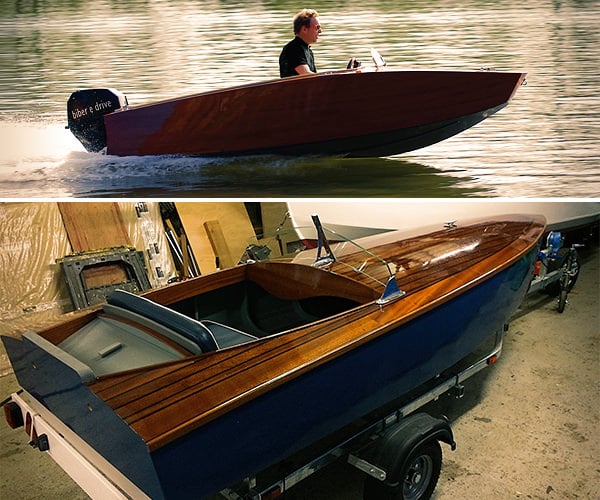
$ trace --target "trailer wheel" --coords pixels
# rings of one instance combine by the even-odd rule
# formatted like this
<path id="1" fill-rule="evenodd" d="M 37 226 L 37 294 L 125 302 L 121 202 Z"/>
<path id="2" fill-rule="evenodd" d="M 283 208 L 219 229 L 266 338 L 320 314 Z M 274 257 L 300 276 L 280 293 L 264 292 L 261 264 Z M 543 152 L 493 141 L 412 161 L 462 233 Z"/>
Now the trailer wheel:
<path id="1" fill-rule="evenodd" d="M 404 463 L 398 464 L 390 469 L 387 480 L 383 482 L 369 476 L 365 481 L 363 496 L 364 500 L 424 500 L 429 499 L 435 488 L 441 471 L 442 459 L 441 447 L 438 441 L 433 439 L 418 446 L 412 451 Z"/>
<path id="2" fill-rule="evenodd" d="M 558 303 L 557 310 L 560 314 L 564 312 L 567 301 L 567 297 L 568 293 L 566 289 L 562 289 L 559 293 Z"/>
<path id="3" fill-rule="evenodd" d="M 566 274 L 566 280 L 564 283 L 559 280 L 553 282 L 546 287 L 547 292 L 552 296 L 560 296 L 561 290 L 566 290 L 567 295 L 572 290 L 578 278 L 581 265 L 579 257 L 575 250 L 568 248 L 562 248 L 558 250 L 559 259 L 555 259 L 550 262 L 548 268 L 548 272 L 552 272 L 562 268 L 562 272 Z"/>

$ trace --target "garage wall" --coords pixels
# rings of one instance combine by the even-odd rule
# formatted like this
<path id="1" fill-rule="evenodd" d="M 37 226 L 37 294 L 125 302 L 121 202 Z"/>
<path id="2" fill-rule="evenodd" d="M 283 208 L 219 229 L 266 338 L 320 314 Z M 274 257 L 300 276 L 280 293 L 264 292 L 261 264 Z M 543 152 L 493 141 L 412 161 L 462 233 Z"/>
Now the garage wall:
<path id="1" fill-rule="evenodd" d="M 73 252 L 58 203 L 54 202 L 0 202 L 0 322 L 3 334 L 17 334 L 36 325 L 55 321 L 61 314 L 74 310 L 71 301 L 60 266 L 55 260 Z M 147 273 L 152 287 L 164 286 L 170 278 L 177 274 L 164 234 L 162 220 L 158 203 L 143 203 L 143 210 L 134 202 L 119 202 L 112 211 L 119 214 L 131 245 L 144 252 Z M 97 236 L 99 232 L 111 232 L 111 226 L 98 217 L 87 219 L 82 215 L 79 230 Z M 79 202 L 78 209 L 91 209 L 93 205 Z"/>

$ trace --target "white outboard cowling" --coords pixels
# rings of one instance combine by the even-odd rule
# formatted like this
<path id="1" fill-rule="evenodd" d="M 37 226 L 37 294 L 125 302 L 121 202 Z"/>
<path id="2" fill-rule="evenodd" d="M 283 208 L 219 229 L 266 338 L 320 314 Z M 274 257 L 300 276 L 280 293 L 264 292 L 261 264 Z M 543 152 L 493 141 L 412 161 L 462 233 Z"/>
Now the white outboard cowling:
<path id="1" fill-rule="evenodd" d="M 88 89 L 74 92 L 70 97 L 67 104 L 68 127 L 71 131 L 87 150 L 91 152 L 100 152 L 106 147 L 106 133 L 104 121 L 104 115 L 128 106 L 127 98 L 119 92 L 113 89 Z"/>

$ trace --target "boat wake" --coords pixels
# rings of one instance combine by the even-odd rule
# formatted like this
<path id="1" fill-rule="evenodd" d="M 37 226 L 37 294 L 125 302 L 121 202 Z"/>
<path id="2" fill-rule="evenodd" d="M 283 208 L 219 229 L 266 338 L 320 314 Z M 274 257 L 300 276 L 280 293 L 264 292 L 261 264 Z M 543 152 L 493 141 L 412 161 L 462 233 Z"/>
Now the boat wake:
<path id="1" fill-rule="evenodd" d="M 239 157 L 223 158 L 156 156 L 132 156 L 120 157 L 72 150 L 63 158 L 50 155 L 23 158 L 11 165 L 0 165 L 0 197 L 10 198 L 55 197 L 240 197 L 253 198 L 299 196 L 324 197 L 388 196 L 392 194 L 415 197 L 429 196 L 439 191 L 439 196 L 457 196 L 466 192 L 458 186 L 461 179 L 452 179 L 434 168 L 397 159 L 374 158 L 370 159 L 357 159 L 314 157 L 291 158 L 278 156 Z"/>
<path id="2" fill-rule="evenodd" d="M 61 167 L 61 177 L 69 179 L 73 196 L 106 196 L 125 197 L 136 196 L 170 197 L 202 196 L 223 197 L 244 195 L 258 196 L 270 187 L 277 188 L 281 186 L 280 176 L 285 174 L 296 161 L 274 157 L 246 158 L 242 157 L 230 158 L 183 157 L 165 156 L 148 157 L 140 156 L 119 157 L 85 153 L 73 153 Z"/>
<path id="3" fill-rule="evenodd" d="M 107 196 L 112 197 L 143 196 L 226 196 L 244 191 L 258 179 L 268 179 L 272 184 L 278 176 L 277 172 L 286 168 L 287 160 L 275 158 L 246 159 L 242 158 L 225 159 L 163 156 L 149 157 L 138 156 L 120 157 L 63 148 L 59 151 L 41 148 L 22 147 L 11 152 L 5 152 L 0 159 L 0 198 L 21 198 L 42 197 L 46 198 Z"/>
<path id="4" fill-rule="evenodd" d="M 0 151 L 0 198 L 132 197 L 237 197 L 254 198 L 299 196 L 322 197 L 343 197 L 402 196 L 410 197 L 439 196 L 457 196 L 468 194 L 460 185 L 464 178 L 454 178 L 433 167 L 396 158 L 368 158 L 356 159 L 312 156 L 290 157 L 273 155 L 221 157 L 157 156 L 116 156 L 86 152 L 62 123 L 0 122 L 0 130 L 10 146 Z"/>

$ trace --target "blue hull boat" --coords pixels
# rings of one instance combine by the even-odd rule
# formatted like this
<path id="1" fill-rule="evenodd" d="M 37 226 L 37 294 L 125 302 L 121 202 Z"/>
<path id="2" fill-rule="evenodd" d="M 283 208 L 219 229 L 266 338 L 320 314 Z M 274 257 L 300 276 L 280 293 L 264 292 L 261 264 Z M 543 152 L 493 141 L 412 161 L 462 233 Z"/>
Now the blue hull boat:
<path id="1" fill-rule="evenodd" d="M 115 291 L 105 305 L 41 332 L 26 332 L 21 339 L 2 337 L 20 385 L 78 436 L 114 470 L 150 498 L 202 498 L 269 467 L 347 427 L 368 418 L 469 355 L 495 331 L 502 330 L 528 290 L 545 222 L 540 216 L 503 216 L 461 227 L 447 227 L 421 236 L 387 233 L 366 239 L 362 248 L 347 242 L 329 245 L 321 239 L 319 249 L 301 253 L 291 261 L 252 262 L 138 295 Z"/>

